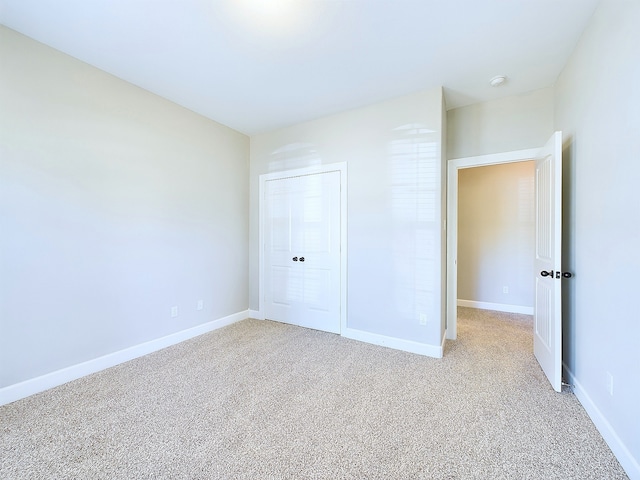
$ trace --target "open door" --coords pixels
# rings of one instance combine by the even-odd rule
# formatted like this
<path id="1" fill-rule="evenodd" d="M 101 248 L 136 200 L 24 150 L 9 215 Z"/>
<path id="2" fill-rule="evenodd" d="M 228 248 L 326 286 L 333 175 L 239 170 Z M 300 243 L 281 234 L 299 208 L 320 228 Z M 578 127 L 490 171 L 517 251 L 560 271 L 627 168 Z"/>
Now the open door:
<path id="1" fill-rule="evenodd" d="M 560 392 L 562 384 L 562 347 L 561 262 L 562 190 L 562 132 L 556 132 L 536 156 L 535 185 L 536 204 L 535 291 L 534 318 L 534 353 L 541 367 L 555 390 Z"/>

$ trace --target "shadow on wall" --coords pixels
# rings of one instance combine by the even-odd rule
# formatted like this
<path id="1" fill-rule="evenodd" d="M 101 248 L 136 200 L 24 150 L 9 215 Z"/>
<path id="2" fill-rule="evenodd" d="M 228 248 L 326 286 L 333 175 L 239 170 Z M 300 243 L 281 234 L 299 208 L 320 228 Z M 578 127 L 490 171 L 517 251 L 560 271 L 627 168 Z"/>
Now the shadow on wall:
<path id="1" fill-rule="evenodd" d="M 575 137 L 567 136 L 563 144 L 562 159 L 563 157 L 562 212 L 562 270 L 571 272 L 575 275 L 575 242 L 574 233 L 575 229 L 571 227 L 575 222 Z M 563 281 L 562 304 L 562 316 L 563 320 L 562 337 L 563 376 L 568 379 L 565 369 L 575 373 L 575 353 L 574 349 L 575 337 L 575 279 L 573 278 L 568 281 Z"/>
<path id="2" fill-rule="evenodd" d="M 436 220 L 437 197 L 439 193 L 440 177 L 438 150 L 439 133 L 420 124 L 407 124 L 393 129 L 393 138 L 388 144 L 389 156 L 392 226 L 393 287 L 396 312 L 408 322 L 426 323 L 427 319 L 435 321 L 438 314 L 436 310 L 440 293 L 438 288 L 439 276 L 436 266 L 437 259 L 436 242 L 440 232 Z"/>

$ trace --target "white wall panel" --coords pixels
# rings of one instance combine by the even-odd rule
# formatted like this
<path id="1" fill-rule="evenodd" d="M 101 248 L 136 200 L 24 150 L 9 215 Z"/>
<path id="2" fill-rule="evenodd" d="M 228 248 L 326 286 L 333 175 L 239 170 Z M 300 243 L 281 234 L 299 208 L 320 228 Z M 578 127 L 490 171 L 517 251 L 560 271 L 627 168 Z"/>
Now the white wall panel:
<path id="1" fill-rule="evenodd" d="M 24 381 L 246 310 L 248 306 L 248 137 L 196 114 L 3 27 L 0 27 L 0 268 L 0 387 Z M 178 306 L 179 317 L 170 318 L 171 306 Z M 197 301 L 203 300 L 203 310 L 197 310 Z"/>
<path id="2" fill-rule="evenodd" d="M 543 146 L 553 132 L 553 87 L 548 87 L 525 94 L 498 99 L 449 110 L 447 114 L 447 158 L 452 159 L 533 148 Z"/>
<path id="3" fill-rule="evenodd" d="M 440 346 L 442 338 L 441 278 L 442 178 L 441 140 L 442 120 L 442 91 L 438 88 L 276 131 L 251 138 L 251 170 L 250 301 L 253 309 L 258 309 L 258 177 L 262 174 L 333 163 L 346 162 L 348 166 L 348 285 L 347 327 L 386 336 Z M 425 315 L 427 325 L 420 325 L 420 315 Z"/>
<path id="4" fill-rule="evenodd" d="M 640 58 L 637 47 L 640 43 L 640 1 L 604 0 L 600 4 L 556 85 L 555 127 L 564 133 L 564 168 L 563 257 L 564 269 L 575 273 L 575 277 L 564 283 L 564 305 L 563 358 L 567 368 L 567 378 L 576 385 L 576 393 L 631 477 L 640 479 L 640 362 L 638 309 L 633 300 L 638 294 L 638 273 L 640 269 L 640 202 L 637 197 L 640 171 Z M 613 396 L 609 388 L 609 375 L 614 378 Z"/>

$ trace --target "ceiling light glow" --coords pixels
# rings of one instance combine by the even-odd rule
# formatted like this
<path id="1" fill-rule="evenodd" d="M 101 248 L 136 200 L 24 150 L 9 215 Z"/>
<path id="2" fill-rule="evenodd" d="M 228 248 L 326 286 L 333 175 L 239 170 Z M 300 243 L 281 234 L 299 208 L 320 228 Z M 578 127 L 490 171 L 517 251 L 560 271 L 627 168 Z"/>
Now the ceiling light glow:
<path id="1" fill-rule="evenodd" d="M 279 30 L 291 28 L 295 25 L 297 18 L 296 0 L 241 0 L 237 2 L 243 16 L 252 23 L 264 29 Z"/>

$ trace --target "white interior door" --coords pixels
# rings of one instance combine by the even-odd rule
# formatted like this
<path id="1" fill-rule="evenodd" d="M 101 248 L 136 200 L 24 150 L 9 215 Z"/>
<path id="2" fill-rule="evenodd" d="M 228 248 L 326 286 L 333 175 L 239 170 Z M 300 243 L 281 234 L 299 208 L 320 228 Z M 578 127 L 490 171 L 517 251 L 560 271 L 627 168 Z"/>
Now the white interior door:
<path id="1" fill-rule="evenodd" d="M 340 171 L 322 173 L 270 180 L 265 185 L 264 249 L 265 318 L 340 334 L 340 239 L 340 213 Z"/>
<path id="2" fill-rule="evenodd" d="M 557 131 L 540 151 L 536 158 L 535 186 L 536 196 L 536 235 L 534 333 L 534 354 L 553 387 L 557 392 L 561 391 L 562 357 L 561 268 L 562 156 L 562 133 Z"/>

